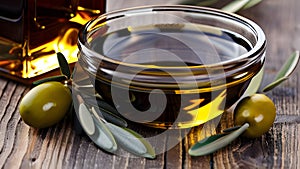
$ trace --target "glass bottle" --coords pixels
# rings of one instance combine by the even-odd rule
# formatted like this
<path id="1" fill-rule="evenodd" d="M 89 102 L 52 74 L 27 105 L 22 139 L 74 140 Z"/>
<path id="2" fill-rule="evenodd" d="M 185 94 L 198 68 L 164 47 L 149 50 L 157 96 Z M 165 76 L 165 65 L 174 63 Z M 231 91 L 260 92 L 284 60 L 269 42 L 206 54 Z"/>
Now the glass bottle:
<path id="1" fill-rule="evenodd" d="M 104 0 L 2 0 L 0 3 L 0 72 L 2 77 L 6 77 L 29 84 L 33 81 L 45 76 L 48 74 L 53 74 L 54 70 L 59 66 L 56 57 L 56 52 L 61 52 L 65 55 L 68 62 L 73 63 L 77 61 L 77 55 L 78 51 L 77 46 L 77 35 L 81 26 L 94 17 L 105 12 L 105 7 L 106 5 Z"/>

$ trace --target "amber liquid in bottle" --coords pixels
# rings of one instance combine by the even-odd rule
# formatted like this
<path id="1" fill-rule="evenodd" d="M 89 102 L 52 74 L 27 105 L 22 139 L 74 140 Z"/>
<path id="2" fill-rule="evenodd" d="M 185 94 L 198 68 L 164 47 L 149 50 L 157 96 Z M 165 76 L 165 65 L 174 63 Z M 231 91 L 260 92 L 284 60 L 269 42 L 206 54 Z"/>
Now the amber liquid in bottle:
<path id="1" fill-rule="evenodd" d="M 77 61 L 77 55 L 78 51 L 77 46 L 77 36 L 80 28 L 88 21 L 100 14 L 104 13 L 105 9 L 105 0 L 28 0 L 5 0 L 0 2 L 0 69 L 1 75 L 10 78 L 27 83 L 31 83 L 32 81 L 43 77 L 51 73 L 58 68 L 58 63 L 56 57 L 56 52 L 61 52 L 65 55 L 68 62 L 73 63 Z"/>

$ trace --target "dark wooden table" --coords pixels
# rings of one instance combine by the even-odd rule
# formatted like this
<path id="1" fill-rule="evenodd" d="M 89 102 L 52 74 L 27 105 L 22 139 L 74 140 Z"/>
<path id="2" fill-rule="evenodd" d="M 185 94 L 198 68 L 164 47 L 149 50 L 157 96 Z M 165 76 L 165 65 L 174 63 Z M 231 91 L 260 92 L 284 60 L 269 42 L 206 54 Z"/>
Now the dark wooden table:
<path id="1" fill-rule="evenodd" d="M 211 155 L 200 157 L 192 157 L 187 154 L 188 149 L 192 143 L 200 139 L 205 135 L 201 134 L 200 128 L 194 128 L 183 141 L 170 150 L 157 156 L 156 160 L 149 160 L 142 158 L 133 158 L 110 155 L 100 149 L 84 135 L 76 133 L 72 121 L 69 117 L 55 126 L 48 129 L 35 129 L 28 126 L 21 120 L 18 110 L 18 106 L 21 99 L 24 94 L 29 91 L 29 87 L 0 77 L 0 168 L 7 168 L 86 168 L 116 169 L 123 168 L 179 168 L 274 168 L 300 168 L 300 96 L 299 92 L 300 88 L 300 72 L 298 67 L 295 74 L 283 84 L 267 94 L 275 102 L 277 109 L 277 117 L 273 126 L 268 133 L 257 139 L 248 139 L 240 138 L 236 140 L 230 145 L 223 149 Z M 252 8 L 238 13 L 257 22 L 264 30 L 268 38 L 267 58 L 265 78 L 266 81 L 271 81 L 282 64 L 294 50 L 300 49 L 300 0 L 263 0 L 262 3 Z M 232 126 L 232 113 L 224 113 L 220 125 L 219 130 Z M 163 140 L 158 144 L 164 144 Z"/>

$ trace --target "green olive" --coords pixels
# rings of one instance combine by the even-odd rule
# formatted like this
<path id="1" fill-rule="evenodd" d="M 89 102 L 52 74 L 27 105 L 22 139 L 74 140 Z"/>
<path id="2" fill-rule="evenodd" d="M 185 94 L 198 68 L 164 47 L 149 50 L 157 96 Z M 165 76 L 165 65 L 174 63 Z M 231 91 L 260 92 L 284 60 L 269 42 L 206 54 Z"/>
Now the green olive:
<path id="1" fill-rule="evenodd" d="M 234 121 L 235 125 L 239 125 L 240 126 L 246 123 L 250 124 L 249 125 L 249 127 L 243 134 L 243 136 L 250 138 L 255 138 L 259 137 L 265 133 L 269 131 L 270 127 L 273 125 L 276 115 L 276 108 L 273 102 L 270 98 L 263 94 L 255 94 L 250 96 L 249 96 L 242 99 L 237 105 L 234 111 Z"/>
<path id="2" fill-rule="evenodd" d="M 47 82 L 39 85 L 31 89 L 22 99 L 19 108 L 19 112 L 24 122 L 29 125 L 36 128 L 44 128 L 49 127 L 57 123 L 62 120 L 68 111 L 70 107 L 72 100 L 71 93 L 68 87 L 59 82 Z"/>

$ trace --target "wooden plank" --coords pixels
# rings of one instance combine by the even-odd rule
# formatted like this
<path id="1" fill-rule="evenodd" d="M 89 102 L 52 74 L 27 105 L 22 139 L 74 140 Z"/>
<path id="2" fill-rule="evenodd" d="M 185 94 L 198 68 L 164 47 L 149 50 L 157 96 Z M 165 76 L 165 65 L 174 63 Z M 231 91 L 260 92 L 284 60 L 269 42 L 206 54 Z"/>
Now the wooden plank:
<path id="1" fill-rule="evenodd" d="M 243 138 L 239 138 L 227 147 L 211 155 L 200 157 L 192 157 L 187 154 L 189 147 L 197 141 L 209 135 L 213 134 L 233 125 L 232 118 L 232 113 L 223 114 L 221 121 L 216 131 L 216 126 L 210 126 L 204 130 L 202 126 L 196 127 L 192 129 L 184 140 L 177 145 L 166 152 L 158 155 L 155 160 L 150 160 L 142 158 L 132 158 L 133 156 L 123 152 L 121 156 L 115 156 L 100 149 L 94 144 L 90 140 L 86 135 L 75 133 L 74 128 L 73 119 L 70 117 L 58 124 L 48 129 L 42 129 L 40 130 L 29 127 L 21 120 L 17 108 L 22 96 L 29 90 L 29 88 L 19 84 L 0 78 L 0 168 L 102 168 L 113 168 L 117 169 L 122 168 L 142 168 L 146 169 L 151 168 L 219 168 L 300 168 L 300 112 L 299 110 L 300 100 L 299 96 L 300 86 L 299 82 L 300 76 L 299 66 L 294 75 L 281 86 L 267 94 L 274 100 L 277 108 L 277 117 L 273 127 L 268 133 L 259 138 L 250 140 Z M 264 0 L 261 4 L 239 13 L 258 23 L 265 31 L 268 41 L 266 72 L 265 81 L 271 81 L 282 64 L 290 53 L 296 49 L 300 50 L 300 10 L 297 9 L 300 5 L 300 1 L 296 0 L 283 1 L 279 0 Z M 158 134 L 159 132 L 146 128 L 140 127 L 136 127 L 136 131 L 145 136 Z M 165 146 L 168 141 L 168 139 L 155 141 L 153 146 Z"/>
<path id="2" fill-rule="evenodd" d="M 7 80 L 0 79 L 0 99 L 1 97 L 0 106 L 0 121 L 1 119 L 0 128 L 0 168 L 17 168 L 21 167 L 22 160 L 27 150 L 28 137 L 27 136 L 29 129 L 27 125 L 20 123 L 20 117 L 17 110 L 18 104 L 24 92 L 27 91 L 25 87 L 21 85 L 17 86 L 15 83 L 6 81 Z"/>
<path id="3" fill-rule="evenodd" d="M 195 127 L 193 128 L 185 140 L 185 152 L 187 153 L 189 148 L 198 141 L 209 135 L 213 134 L 213 133 L 206 129 L 207 130 L 204 130 L 202 124 L 201 126 Z M 192 157 L 190 155 L 186 154 L 185 155 L 185 159 L 184 168 L 211 168 L 212 162 L 211 160 L 211 156 Z"/>
<path id="4" fill-rule="evenodd" d="M 20 138 L 15 137 L 24 134 L 19 132 L 18 124 L 20 120 L 20 117 L 17 112 L 18 101 L 22 95 L 18 95 L 26 89 L 22 86 L 18 86 L 12 83 L 8 83 L 3 93 L 1 101 L 1 109 L 2 115 L 1 122 L 0 127 L 1 125 L 0 138 L 1 138 L 0 147 L 1 154 L 0 159 L 0 166 L 13 165 L 11 166 L 20 167 L 20 162 L 26 151 L 26 146 L 15 147 L 14 143 L 17 142 L 19 143 L 25 141 Z M 23 130 L 26 134 L 27 127 Z"/>

